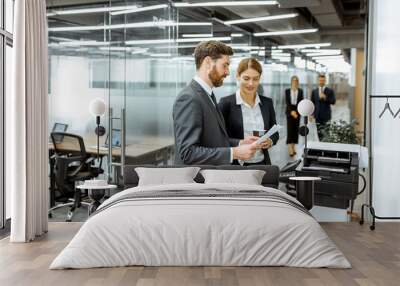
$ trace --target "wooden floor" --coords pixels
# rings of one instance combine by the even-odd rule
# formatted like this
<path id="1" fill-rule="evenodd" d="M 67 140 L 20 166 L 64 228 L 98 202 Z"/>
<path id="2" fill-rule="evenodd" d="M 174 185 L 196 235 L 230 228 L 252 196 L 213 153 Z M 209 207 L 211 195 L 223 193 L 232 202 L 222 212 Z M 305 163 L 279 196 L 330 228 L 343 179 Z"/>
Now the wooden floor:
<path id="1" fill-rule="evenodd" d="M 271 285 L 369 285 L 400 285 L 400 223 L 389 222 L 385 223 L 378 223 L 375 231 L 370 231 L 367 225 L 361 226 L 355 222 L 351 223 L 327 223 L 322 225 L 332 239 L 344 253 L 354 267 L 348 270 L 334 269 L 311 269 L 280 267 L 131 267 L 76 270 L 48 270 L 48 266 L 55 257 L 59 253 L 80 227 L 82 223 L 50 223 L 50 229 L 47 235 L 31 243 L 25 244 L 10 244 L 7 238 L 0 241 L 0 285 L 4 286 L 31 285 L 79 286 L 96 285 L 130 285 L 143 286 L 164 285 L 168 286 L 191 285 L 225 285 L 229 286 L 240 285 L 252 286 Z"/>

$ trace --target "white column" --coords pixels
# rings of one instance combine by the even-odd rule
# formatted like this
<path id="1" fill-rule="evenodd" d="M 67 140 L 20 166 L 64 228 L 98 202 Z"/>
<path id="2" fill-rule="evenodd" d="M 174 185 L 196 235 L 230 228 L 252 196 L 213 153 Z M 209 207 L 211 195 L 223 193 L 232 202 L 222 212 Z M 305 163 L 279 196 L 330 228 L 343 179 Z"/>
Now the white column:
<path id="1" fill-rule="evenodd" d="M 371 135 L 369 144 L 372 157 L 372 188 L 373 205 L 378 216 L 400 216 L 400 117 L 394 118 L 387 109 L 385 113 L 380 119 L 379 116 L 383 110 L 386 103 L 386 98 L 371 98 L 371 112 L 369 115 L 371 122 L 371 127 L 369 131 Z M 368 92 L 368 95 L 396 95 L 400 96 L 400 55 L 399 51 L 400 41 L 400 18 L 398 14 L 400 10 L 400 1 L 396 0 L 376 0 L 370 1 L 369 46 Z M 400 107 L 400 98 L 389 98 L 388 101 L 393 112 L 396 113 Z"/>

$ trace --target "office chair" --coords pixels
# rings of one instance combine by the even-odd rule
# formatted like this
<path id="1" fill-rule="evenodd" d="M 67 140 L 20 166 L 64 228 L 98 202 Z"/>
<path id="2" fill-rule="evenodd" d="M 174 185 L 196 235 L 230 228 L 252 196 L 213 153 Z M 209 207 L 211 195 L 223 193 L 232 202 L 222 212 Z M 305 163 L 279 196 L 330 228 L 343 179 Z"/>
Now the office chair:
<path id="1" fill-rule="evenodd" d="M 53 193 L 57 191 L 59 195 L 55 197 L 55 201 L 63 202 L 49 209 L 49 217 L 51 217 L 51 212 L 56 209 L 67 206 L 71 206 L 68 212 L 66 222 L 71 221 L 74 214 L 75 209 L 80 207 L 82 205 L 89 206 L 90 203 L 82 201 L 82 197 L 81 190 L 75 188 L 76 182 L 81 181 L 88 180 L 96 177 L 103 172 L 100 162 L 99 167 L 94 167 L 93 164 L 95 159 L 96 158 L 86 153 L 84 142 L 82 137 L 77 135 L 63 132 L 52 132 L 51 137 L 54 147 L 54 157 L 51 159 L 55 161 L 54 170 L 50 170 L 52 178 L 55 182 L 56 188 L 51 190 Z"/>

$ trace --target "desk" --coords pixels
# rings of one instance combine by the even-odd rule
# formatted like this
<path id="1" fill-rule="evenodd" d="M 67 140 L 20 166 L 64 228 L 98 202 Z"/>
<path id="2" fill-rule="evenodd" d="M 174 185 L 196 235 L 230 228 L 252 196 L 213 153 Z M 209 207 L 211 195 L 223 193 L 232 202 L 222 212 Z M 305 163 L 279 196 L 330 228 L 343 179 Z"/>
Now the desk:
<path id="1" fill-rule="evenodd" d="M 127 140 L 127 143 L 125 151 L 125 164 L 133 164 L 137 165 L 146 164 L 163 164 L 167 165 L 169 158 L 172 158 L 174 151 L 174 138 L 170 137 L 154 137 L 149 136 L 141 138 L 135 138 L 131 140 Z M 54 197 L 55 183 L 53 171 L 55 162 L 52 156 L 54 153 L 54 147 L 52 142 L 48 144 L 49 151 L 50 175 L 49 173 L 50 181 L 50 202 L 51 206 L 54 206 Z M 97 156 L 97 147 L 93 147 L 97 144 L 97 137 L 86 137 L 84 139 L 86 152 L 93 156 Z M 121 148 L 114 147 L 112 150 L 112 156 L 116 161 L 120 161 L 121 155 Z M 99 153 L 101 157 L 108 156 L 108 149 L 100 148 Z M 62 146 L 67 150 L 75 151 L 77 147 L 71 146 Z"/>
<path id="2" fill-rule="evenodd" d="M 148 136 L 143 138 L 129 141 L 127 141 L 125 153 L 127 164 L 162 163 L 167 164 L 169 158 L 173 152 L 174 148 L 174 139 L 170 137 L 152 137 Z M 86 152 L 91 155 L 97 155 L 96 138 L 94 137 L 90 137 L 88 138 L 84 138 Z M 116 158 L 121 158 L 121 147 L 112 147 L 112 156 Z M 101 147 L 98 153 L 102 156 L 108 155 L 108 149 Z M 62 146 L 64 149 L 73 151 L 78 149 L 74 146 Z M 54 149 L 53 143 L 49 143 L 48 147 L 50 151 Z"/>

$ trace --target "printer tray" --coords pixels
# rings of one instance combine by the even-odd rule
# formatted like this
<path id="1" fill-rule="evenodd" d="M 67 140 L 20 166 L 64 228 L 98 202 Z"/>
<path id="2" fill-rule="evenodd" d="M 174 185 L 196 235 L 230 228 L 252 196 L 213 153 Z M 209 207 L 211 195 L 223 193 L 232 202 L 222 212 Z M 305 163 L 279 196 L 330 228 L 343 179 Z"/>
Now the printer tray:
<path id="1" fill-rule="evenodd" d="M 317 193 L 314 196 L 314 205 L 328 207 L 334 208 L 347 209 L 349 206 L 350 202 L 348 199 L 342 198 L 336 198 L 329 195 Z"/>

